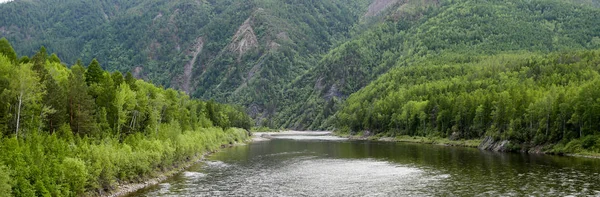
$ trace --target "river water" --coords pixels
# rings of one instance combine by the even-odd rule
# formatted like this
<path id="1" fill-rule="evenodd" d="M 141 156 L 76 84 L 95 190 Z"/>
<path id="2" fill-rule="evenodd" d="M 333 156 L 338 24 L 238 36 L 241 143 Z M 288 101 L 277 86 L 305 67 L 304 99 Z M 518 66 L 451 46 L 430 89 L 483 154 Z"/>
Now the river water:
<path id="1" fill-rule="evenodd" d="M 278 139 L 256 142 L 246 145 L 229 148 L 210 156 L 207 160 L 196 165 L 158 185 L 147 188 L 130 196 L 600 196 L 600 159 L 490 152 L 471 148 L 451 147 L 405 143 L 365 141 L 350 141 L 330 136 L 283 136 Z"/>

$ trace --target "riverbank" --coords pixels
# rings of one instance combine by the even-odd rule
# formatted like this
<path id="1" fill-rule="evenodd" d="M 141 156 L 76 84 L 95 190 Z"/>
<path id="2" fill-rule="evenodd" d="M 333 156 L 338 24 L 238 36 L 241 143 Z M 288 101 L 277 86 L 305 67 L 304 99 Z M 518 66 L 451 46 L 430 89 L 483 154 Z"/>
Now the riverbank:
<path id="1" fill-rule="evenodd" d="M 580 140 L 574 140 L 566 144 L 557 144 L 541 146 L 531 146 L 524 144 L 516 144 L 506 140 L 500 141 L 489 140 L 491 138 L 467 140 L 451 140 L 447 138 L 435 137 L 407 136 L 407 135 L 391 137 L 386 137 L 363 135 L 358 134 L 356 135 L 343 134 L 334 132 L 333 135 L 350 139 L 351 140 L 365 140 L 376 141 L 397 142 L 412 143 L 427 144 L 443 146 L 453 146 L 475 148 L 483 150 L 488 150 L 498 152 L 518 152 L 534 154 L 542 154 L 563 156 L 576 157 L 580 157 L 600 159 L 600 153 L 583 149 Z"/>
<path id="2" fill-rule="evenodd" d="M 481 140 L 450 140 L 446 138 L 434 137 L 407 136 L 385 137 L 369 136 L 355 135 L 351 135 L 335 133 L 334 134 L 340 137 L 344 137 L 353 140 L 368 140 L 375 141 L 398 142 L 412 143 L 427 144 L 445 146 L 455 146 L 464 147 L 477 148 L 481 142 Z"/>
<path id="3" fill-rule="evenodd" d="M 247 139 L 242 142 L 238 142 L 233 144 L 223 144 L 219 150 L 215 150 L 206 152 L 201 155 L 180 164 L 174 166 L 170 169 L 162 172 L 157 172 L 157 175 L 152 178 L 135 183 L 124 183 L 119 185 L 116 190 L 108 194 L 101 196 L 108 197 L 122 197 L 136 192 L 142 189 L 159 184 L 172 177 L 177 174 L 182 172 L 194 165 L 205 160 L 206 157 L 219 151 L 223 149 L 228 148 L 239 145 L 243 145 L 251 139 Z"/>
<path id="4" fill-rule="evenodd" d="M 303 139 L 313 139 L 336 140 L 340 140 L 336 138 L 338 137 L 334 135 L 333 136 L 333 132 L 327 131 L 304 131 L 284 130 L 286 131 L 266 132 L 256 132 L 252 133 L 252 141 L 257 142 L 270 140 L 274 138 L 288 138 L 288 140 L 291 136 L 292 138 L 300 136 L 304 137 Z M 319 137 L 324 137 L 327 136 L 334 137 L 337 139 L 327 138 L 321 138 Z"/>

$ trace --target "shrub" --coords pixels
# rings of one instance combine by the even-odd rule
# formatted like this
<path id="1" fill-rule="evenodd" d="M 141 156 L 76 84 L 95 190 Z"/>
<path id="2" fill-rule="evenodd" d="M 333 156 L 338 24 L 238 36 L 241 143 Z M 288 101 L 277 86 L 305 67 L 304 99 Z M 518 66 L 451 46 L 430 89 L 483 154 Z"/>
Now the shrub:
<path id="1" fill-rule="evenodd" d="M 6 197 L 10 196 L 11 192 L 11 179 L 9 175 L 10 174 L 8 170 L 5 166 L 1 165 L 0 166 L 0 197 Z"/>
<path id="2" fill-rule="evenodd" d="M 63 160 L 62 167 L 64 178 L 65 183 L 69 186 L 71 192 L 75 195 L 82 195 L 85 191 L 85 187 L 87 184 L 87 172 L 85 162 L 78 158 L 72 158 L 68 157 Z"/>
<path id="3" fill-rule="evenodd" d="M 584 149 L 588 149 L 588 150 L 595 146 L 597 141 L 598 136 L 587 136 L 587 137 L 583 139 L 582 146 Z"/>

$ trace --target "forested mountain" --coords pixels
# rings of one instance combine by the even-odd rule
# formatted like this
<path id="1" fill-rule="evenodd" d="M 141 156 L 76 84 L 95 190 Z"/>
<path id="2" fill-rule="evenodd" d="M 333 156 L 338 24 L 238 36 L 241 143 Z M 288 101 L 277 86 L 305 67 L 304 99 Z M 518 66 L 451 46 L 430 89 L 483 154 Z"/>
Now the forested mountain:
<path id="1" fill-rule="evenodd" d="M 113 0 L 109 1 L 13 1 L 0 6 L 0 34 L 17 43 L 16 50 L 21 54 L 30 54 L 41 45 L 47 46 L 68 64 L 80 59 L 88 63 L 93 57 L 104 63 L 103 69 L 130 72 L 136 77 L 149 80 L 157 84 L 186 91 L 196 97 L 244 105 L 259 124 L 274 127 L 305 129 L 323 129 L 333 127 L 332 116 L 348 96 L 364 87 L 393 67 L 401 67 L 448 53 L 478 56 L 520 51 L 547 53 L 557 51 L 595 49 L 600 47 L 600 13 L 597 0 L 560 1 L 556 0 L 490 0 L 486 1 L 464 0 L 366 0 L 294 1 L 254 0 L 196 1 L 188 0 L 166 1 Z"/>
<path id="2" fill-rule="evenodd" d="M 302 103 L 289 102 L 291 107 L 278 116 L 279 123 L 288 127 L 311 128 L 325 128 L 331 125 L 327 118 L 337 110 L 345 98 L 365 86 L 392 67 L 403 67 L 422 59 L 430 59 L 446 53 L 464 54 L 466 57 L 477 54 L 496 54 L 508 51 L 526 51 L 546 53 L 554 51 L 565 51 L 581 49 L 595 49 L 600 47 L 600 10 L 590 6 L 593 2 L 582 4 L 565 1 L 405 1 L 390 9 L 382 22 L 369 28 L 352 39 L 331 50 L 320 60 L 318 65 L 291 85 L 290 94 L 304 98 Z"/>
<path id="3" fill-rule="evenodd" d="M 576 144 L 570 144 L 567 148 L 583 148 L 595 151 L 599 150 L 595 143 L 599 129 L 597 121 L 600 116 L 599 100 L 600 94 L 600 52 L 596 50 L 565 53 L 554 53 L 547 55 L 538 55 L 530 53 L 469 56 L 462 54 L 449 54 L 415 63 L 408 66 L 394 68 L 363 89 L 352 95 L 336 115 L 336 125 L 347 132 L 367 130 L 377 134 L 448 137 L 452 139 L 479 139 L 490 136 L 492 141 L 501 140 L 508 140 L 515 144 L 525 144 L 530 147 L 559 143 L 566 145 L 574 139 L 589 139 L 588 145 Z"/>
<path id="4" fill-rule="evenodd" d="M 6 36 L 11 42 L 23 43 L 15 46 L 19 54 L 30 54 L 41 45 L 46 46 L 68 63 L 73 63 L 78 59 L 87 62 L 94 58 L 106 63 L 103 69 L 130 72 L 136 77 L 150 80 L 158 84 L 183 90 L 197 97 L 215 99 L 219 101 L 239 103 L 252 108 L 255 115 L 267 110 L 275 111 L 275 107 L 282 98 L 281 89 L 316 63 L 320 55 L 325 52 L 335 43 L 348 37 L 349 30 L 367 10 L 368 0 L 353 1 L 349 0 L 319 1 L 284 1 L 262 0 L 242 1 L 238 0 L 206 1 L 185 0 L 169 1 L 114 0 L 108 1 L 16 1 L 0 6 L 0 36 Z"/>

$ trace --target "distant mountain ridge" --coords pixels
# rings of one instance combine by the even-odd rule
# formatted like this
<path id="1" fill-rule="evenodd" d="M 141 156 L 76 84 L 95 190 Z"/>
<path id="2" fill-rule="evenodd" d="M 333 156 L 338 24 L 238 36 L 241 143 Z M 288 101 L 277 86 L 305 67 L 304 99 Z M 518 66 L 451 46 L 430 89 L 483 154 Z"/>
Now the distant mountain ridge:
<path id="1" fill-rule="evenodd" d="M 543 53 L 575 49 L 594 49 L 600 46 L 600 20 L 597 0 L 574 0 L 570 1 L 544 0 L 475 1 L 471 0 L 343 0 L 317 1 L 269 0 L 182 0 L 170 1 L 148 0 L 104 0 L 94 1 L 24 0 L 0 5 L 0 36 L 10 40 L 19 54 L 32 54 L 41 44 L 52 50 L 65 62 L 72 64 L 78 59 L 87 62 L 97 56 L 105 69 L 126 72 L 161 85 L 186 91 L 195 97 L 245 105 L 259 124 L 274 127 L 324 129 L 331 127 L 331 117 L 348 96 L 364 87 L 390 69 L 448 52 L 471 54 L 492 54 L 504 51 L 527 51 Z"/>

